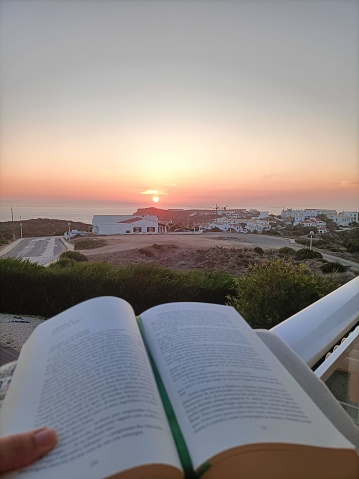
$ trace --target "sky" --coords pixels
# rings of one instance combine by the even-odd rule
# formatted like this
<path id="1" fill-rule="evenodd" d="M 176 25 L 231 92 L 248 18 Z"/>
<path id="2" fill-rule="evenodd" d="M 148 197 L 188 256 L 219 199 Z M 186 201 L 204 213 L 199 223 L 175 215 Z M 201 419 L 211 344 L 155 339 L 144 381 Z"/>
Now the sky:
<path id="1" fill-rule="evenodd" d="M 193 206 L 207 208 L 217 205 L 232 207 L 311 207 L 353 210 L 359 208 L 359 1 L 353 0 L 0 0 L 0 201 L 111 201 L 164 207 Z"/>

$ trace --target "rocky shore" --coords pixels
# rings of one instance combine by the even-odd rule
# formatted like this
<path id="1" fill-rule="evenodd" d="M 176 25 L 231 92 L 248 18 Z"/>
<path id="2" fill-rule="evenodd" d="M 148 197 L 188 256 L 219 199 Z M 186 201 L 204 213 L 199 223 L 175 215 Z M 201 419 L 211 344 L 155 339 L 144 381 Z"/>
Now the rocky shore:
<path id="1" fill-rule="evenodd" d="M 45 318 L 36 316 L 5 314 L 0 314 L 0 342 L 15 350 L 20 351 L 22 346 L 27 340 L 35 328 L 44 321 Z"/>

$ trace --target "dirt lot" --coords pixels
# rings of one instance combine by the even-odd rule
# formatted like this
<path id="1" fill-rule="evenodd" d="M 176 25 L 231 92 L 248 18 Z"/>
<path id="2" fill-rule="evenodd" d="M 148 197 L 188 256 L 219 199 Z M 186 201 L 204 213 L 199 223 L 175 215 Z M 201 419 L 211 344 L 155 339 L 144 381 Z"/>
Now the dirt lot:
<path id="1" fill-rule="evenodd" d="M 186 270 L 197 268 L 209 271 L 226 271 L 235 275 L 243 273 L 250 263 L 256 263 L 269 258 L 273 259 L 278 256 L 277 249 L 267 249 L 262 257 L 252 250 L 257 245 L 247 240 L 247 236 L 238 238 L 233 235 L 228 237 L 221 235 L 153 235 L 149 236 L 120 236 L 106 237 L 107 246 L 95 249 L 79 251 L 89 257 L 89 261 L 106 262 L 116 265 L 145 262 L 152 263 L 177 269 Z"/>
<path id="2" fill-rule="evenodd" d="M 249 257 L 255 256 L 259 258 L 257 254 L 252 251 L 255 245 L 241 238 L 240 240 L 234 237 L 198 235 L 145 235 L 141 236 L 109 236 L 105 238 L 107 246 L 89 250 L 79 250 L 92 261 L 108 262 L 114 265 L 144 262 L 154 263 L 176 269 L 185 269 L 200 268 L 210 270 L 226 270 L 233 273 L 241 271 L 248 265 Z"/>
<path id="3" fill-rule="evenodd" d="M 279 248 L 283 246 L 294 246 L 289 239 L 251 234 L 226 234 L 211 234 L 176 234 L 154 235 L 118 235 L 101 237 L 107 242 L 107 246 L 94 250 L 81 251 L 89 255 L 105 254 L 122 251 L 144 248 L 154 244 L 167 245 L 174 245 L 175 247 L 187 249 L 206 249 L 217 246 L 229 248 L 239 248 L 243 247 L 252 248 L 259 245 L 263 248 Z"/>
<path id="4" fill-rule="evenodd" d="M 115 265 L 130 264 L 143 262 L 152 263 L 176 269 L 187 270 L 196 268 L 209 271 L 225 271 L 234 275 L 239 275 L 247 270 L 248 265 L 280 257 L 277 250 L 281 247 L 288 246 L 298 250 L 302 247 L 286 238 L 281 238 L 261 235 L 247 234 L 216 234 L 191 235 L 187 234 L 113 236 L 100 237 L 106 241 L 107 245 L 99 248 L 79 251 L 87 256 L 92 262 L 107 262 Z M 324 263 L 320 260 L 306 260 L 305 262 L 315 273 L 322 274 L 320 266 Z M 356 275 L 349 271 L 339 275 L 342 283 L 347 282 Z M 261 247 L 264 251 L 262 257 L 252 249 L 257 246 Z"/>

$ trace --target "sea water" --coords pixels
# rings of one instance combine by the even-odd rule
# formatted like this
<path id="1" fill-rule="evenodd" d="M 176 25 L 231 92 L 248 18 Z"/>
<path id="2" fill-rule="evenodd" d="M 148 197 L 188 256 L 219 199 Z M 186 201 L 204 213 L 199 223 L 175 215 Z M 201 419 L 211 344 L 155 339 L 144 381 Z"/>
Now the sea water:
<path id="1" fill-rule="evenodd" d="M 71 221 L 78 221 L 91 224 L 94 215 L 133 215 L 141 205 L 114 203 L 95 203 L 91 204 L 79 203 L 64 203 L 60 202 L 56 204 L 15 202 L 4 204 L 4 201 L 0 205 L 0 221 L 17 221 L 41 218 L 55 219 L 59 219 Z"/>
<path id="2" fill-rule="evenodd" d="M 163 205 L 159 203 L 155 204 L 149 201 L 142 204 L 137 203 L 111 202 L 84 202 L 68 201 L 48 202 L 44 201 L 32 202 L 21 200 L 12 201 L 8 200 L 0 202 L 0 222 L 9 221 L 17 221 L 41 218 L 55 219 L 59 219 L 71 221 L 78 221 L 91 224 L 94 215 L 132 215 L 136 213 L 137 209 L 142 208 L 156 207 L 162 209 L 193 209 L 216 210 L 212 205 L 183 205 L 173 206 Z M 256 206 L 257 211 L 268 211 L 273 214 L 280 214 L 280 208 L 270 208 L 260 207 Z M 227 209 L 244 208 L 255 208 L 255 206 L 234 206 Z"/>

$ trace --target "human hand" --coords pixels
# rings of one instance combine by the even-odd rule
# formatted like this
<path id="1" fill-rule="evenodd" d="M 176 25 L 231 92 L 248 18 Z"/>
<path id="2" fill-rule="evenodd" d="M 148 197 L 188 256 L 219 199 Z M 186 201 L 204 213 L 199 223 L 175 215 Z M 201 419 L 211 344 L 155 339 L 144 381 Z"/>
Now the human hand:
<path id="1" fill-rule="evenodd" d="M 28 466 L 46 454 L 55 447 L 57 440 L 57 436 L 54 430 L 47 428 L 42 428 L 28 432 L 0 438 L 0 474 L 7 472 L 14 471 Z"/>

